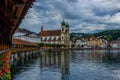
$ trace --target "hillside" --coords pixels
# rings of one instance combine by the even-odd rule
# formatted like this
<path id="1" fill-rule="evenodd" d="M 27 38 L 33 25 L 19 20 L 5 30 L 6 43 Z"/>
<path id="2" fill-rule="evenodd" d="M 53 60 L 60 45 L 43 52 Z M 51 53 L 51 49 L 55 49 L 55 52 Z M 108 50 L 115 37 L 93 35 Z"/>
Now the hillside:
<path id="1" fill-rule="evenodd" d="M 97 37 L 99 36 L 100 37 L 107 39 L 109 41 L 117 39 L 119 36 L 120 38 L 120 29 L 116 30 L 107 30 L 100 32 L 92 34 Z"/>
<path id="2" fill-rule="evenodd" d="M 86 34 L 83 33 L 70 33 L 70 38 L 76 38 L 81 37 Z"/>
<path id="3" fill-rule="evenodd" d="M 96 37 L 99 37 L 105 39 L 109 41 L 116 40 L 119 36 L 120 38 L 120 29 L 116 30 L 107 30 L 96 33 L 92 34 L 78 33 L 71 33 L 70 36 L 72 38 L 76 38 L 74 37 L 78 38 L 81 37 L 86 38 L 93 35 Z"/>

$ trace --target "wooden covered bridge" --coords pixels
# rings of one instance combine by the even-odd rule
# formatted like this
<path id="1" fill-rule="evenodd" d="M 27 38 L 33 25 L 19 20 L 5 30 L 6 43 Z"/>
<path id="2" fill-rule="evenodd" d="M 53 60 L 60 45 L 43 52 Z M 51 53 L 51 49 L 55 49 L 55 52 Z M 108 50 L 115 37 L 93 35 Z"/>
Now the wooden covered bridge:
<path id="1" fill-rule="evenodd" d="M 27 49 L 30 48 L 28 49 L 35 48 L 33 49 L 37 48 L 37 45 L 35 44 L 24 41 L 19 40 L 15 39 L 14 38 L 12 42 L 12 36 L 17 28 L 18 28 L 20 24 L 24 18 L 28 11 L 28 9 L 32 7 L 33 3 L 36 0 L 0 0 L 0 51 L 10 48 L 15 48 L 13 49 L 19 48 L 20 50 L 20 47 L 22 51 L 23 50 L 27 48 Z"/>
<path id="2" fill-rule="evenodd" d="M 10 65 L 8 64 L 11 64 L 11 66 L 18 65 L 15 63 L 21 63 L 21 61 L 24 62 L 28 61 L 28 62 L 32 59 L 30 58 L 34 58 L 34 56 L 39 55 L 35 53 L 39 52 L 37 44 L 21 40 L 17 39 L 13 39 L 12 37 L 14 33 L 19 26 L 22 21 L 27 13 L 30 7 L 31 8 L 33 4 L 33 2 L 36 0 L 0 0 L 0 80 L 2 79 L 3 80 L 12 80 L 10 74 Z M 7 70 L 7 72 L 5 71 L 3 70 Z"/>

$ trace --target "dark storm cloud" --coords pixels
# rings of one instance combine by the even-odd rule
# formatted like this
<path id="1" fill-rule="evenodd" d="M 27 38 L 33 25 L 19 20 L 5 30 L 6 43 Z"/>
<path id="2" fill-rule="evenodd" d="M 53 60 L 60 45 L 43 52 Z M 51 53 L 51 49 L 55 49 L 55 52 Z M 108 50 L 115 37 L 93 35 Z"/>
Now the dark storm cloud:
<path id="1" fill-rule="evenodd" d="M 36 1 L 33 6 L 34 7 L 30 9 L 27 15 L 23 21 L 21 25 L 21 27 L 23 27 L 34 31 L 35 32 L 39 32 L 40 30 L 40 26 L 42 25 L 47 29 L 60 29 L 60 24 L 63 19 L 70 23 L 70 28 L 71 32 L 75 31 L 76 29 L 76 32 L 85 32 L 83 33 L 90 32 L 95 32 L 108 29 L 119 29 L 120 27 L 120 0 L 36 0 Z"/>

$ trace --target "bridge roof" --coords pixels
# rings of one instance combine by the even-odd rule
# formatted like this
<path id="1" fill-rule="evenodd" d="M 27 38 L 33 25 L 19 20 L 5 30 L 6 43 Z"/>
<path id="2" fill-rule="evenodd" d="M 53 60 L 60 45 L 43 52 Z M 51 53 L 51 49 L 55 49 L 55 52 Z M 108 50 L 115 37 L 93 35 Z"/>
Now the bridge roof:
<path id="1" fill-rule="evenodd" d="M 15 31 L 17 29 L 24 18 L 28 11 L 28 9 L 32 7 L 33 3 L 35 0 L 0 0 L 0 45 L 2 44 L 11 45 L 11 40 L 12 42 L 11 38 Z"/>
<path id="2" fill-rule="evenodd" d="M 18 45 L 22 45 L 35 46 L 39 46 L 35 43 L 34 43 L 27 41 L 14 38 L 12 40 L 13 45 L 14 44 Z"/>

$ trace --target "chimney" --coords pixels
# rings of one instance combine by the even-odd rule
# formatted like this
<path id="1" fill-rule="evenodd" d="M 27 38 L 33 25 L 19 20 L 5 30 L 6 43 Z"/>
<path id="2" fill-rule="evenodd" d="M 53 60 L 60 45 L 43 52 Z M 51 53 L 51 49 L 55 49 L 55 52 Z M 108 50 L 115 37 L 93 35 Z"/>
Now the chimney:
<path id="1" fill-rule="evenodd" d="M 43 31 L 43 26 L 41 26 L 41 31 Z"/>

